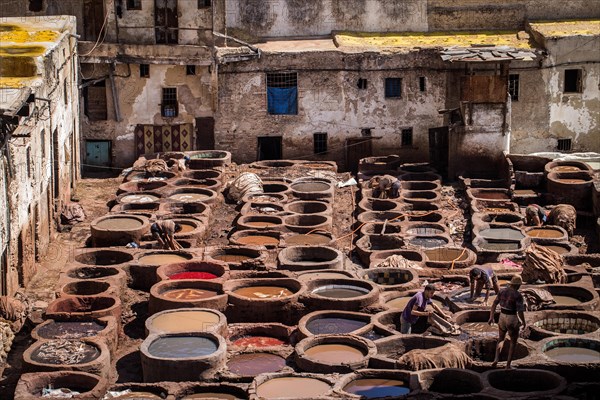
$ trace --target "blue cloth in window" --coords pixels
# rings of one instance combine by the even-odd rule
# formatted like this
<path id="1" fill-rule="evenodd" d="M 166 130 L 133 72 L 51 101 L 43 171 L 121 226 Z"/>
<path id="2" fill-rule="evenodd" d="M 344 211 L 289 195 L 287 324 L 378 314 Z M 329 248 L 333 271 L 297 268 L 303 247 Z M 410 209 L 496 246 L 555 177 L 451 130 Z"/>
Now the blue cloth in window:
<path id="1" fill-rule="evenodd" d="M 268 113 L 277 115 L 286 114 L 297 114 L 297 87 L 277 88 L 279 87 L 267 87 L 268 103 Z"/>

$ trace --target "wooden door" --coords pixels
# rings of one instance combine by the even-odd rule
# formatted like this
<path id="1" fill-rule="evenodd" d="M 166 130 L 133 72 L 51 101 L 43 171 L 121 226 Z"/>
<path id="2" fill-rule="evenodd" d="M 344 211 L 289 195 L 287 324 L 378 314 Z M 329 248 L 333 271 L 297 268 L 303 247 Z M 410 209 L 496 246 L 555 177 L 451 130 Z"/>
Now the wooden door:
<path id="1" fill-rule="evenodd" d="M 196 150 L 215 150 L 214 122 L 214 117 L 201 117 L 196 119 Z"/>
<path id="2" fill-rule="evenodd" d="M 372 137 L 362 137 L 360 138 L 348 138 L 345 145 L 346 149 L 346 170 L 356 173 L 358 170 L 359 161 L 363 158 L 372 156 Z"/>
<path id="3" fill-rule="evenodd" d="M 177 0 L 155 0 L 155 38 L 157 44 L 178 44 L 178 17 Z"/>
<path id="4" fill-rule="evenodd" d="M 435 167 L 442 176 L 447 176 L 448 171 L 449 143 L 449 128 L 445 126 L 443 127 L 433 128 L 429 129 L 429 152 L 431 165 Z"/>
<path id="5" fill-rule="evenodd" d="M 84 19 L 83 17 L 84 40 L 89 41 L 96 41 L 100 33 L 105 18 L 103 4 L 103 0 L 84 0 L 83 7 L 83 11 Z"/>

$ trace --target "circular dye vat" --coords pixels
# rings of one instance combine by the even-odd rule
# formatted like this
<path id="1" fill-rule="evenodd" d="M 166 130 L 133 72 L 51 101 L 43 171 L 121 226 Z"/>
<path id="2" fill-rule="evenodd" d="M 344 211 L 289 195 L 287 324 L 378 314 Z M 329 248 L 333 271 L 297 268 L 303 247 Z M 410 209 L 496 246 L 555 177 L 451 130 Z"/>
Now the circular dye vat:
<path id="1" fill-rule="evenodd" d="M 196 228 L 196 226 L 190 223 L 180 221 L 177 223 L 181 226 L 181 230 L 177 233 L 182 234 L 189 233 L 194 231 Z"/>
<path id="2" fill-rule="evenodd" d="M 218 343 L 209 338 L 198 336 L 168 336 L 166 337 L 160 337 L 150 344 L 148 351 L 152 356 L 160 358 L 182 358 L 203 357 L 214 353 L 218 348 Z"/>
<path id="3" fill-rule="evenodd" d="M 151 254 L 140 257 L 138 261 L 143 264 L 148 265 L 159 265 L 166 264 L 175 263 L 188 260 L 189 258 L 182 255 L 176 254 Z"/>
<path id="4" fill-rule="evenodd" d="M 557 166 L 551 169 L 551 171 L 556 172 L 577 172 L 583 170 L 576 166 L 564 165 L 562 166 Z"/>
<path id="5" fill-rule="evenodd" d="M 120 200 L 121 203 L 128 204 L 145 204 L 155 202 L 159 200 L 159 197 L 153 195 L 147 194 L 132 194 L 134 195 L 129 195 L 123 196 Z"/>
<path id="6" fill-rule="evenodd" d="M 447 244 L 449 242 L 441 238 L 423 237 L 416 237 L 409 240 L 409 243 L 414 246 L 422 247 L 427 248 L 434 248 L 441 247 Z"/>
<path id="7" fill-rule="evenodd" d="M 285 344 L 285 342 L 277 338 L 266 336 L 246 336 L 237 339 L 231 343 L 234 346 L 253 348 L 262 348 L 267 347 L 280 346 Z"/>
<path id="8" fill-rule="evenodd" d="M 428 249 L 423 251 L 429 260 L 439 262 L 450 262 L 454 260 L 459 261 L 465 261 L 468 257 L 468 252 L 462 249 L 448 248 L 438 248 L 436 249 Z"/>
<path id="9" fill-rule="evenodd" d="M 203 393 L 198 393 L 186 396 L 181 398 L 182 400 L 203 399 L 211 399 L 232 400 L 243 400 L 238 396 L 226 393 L 210 392 L 205 392 Z"/>
<path id="10" fill-rule="evenodd" d="M 540 238 L 561 238 L 563 237 L 563 233 L 559 230 L 550 228 L 535 228 L 526 232 L 527 235 L 531 237 Z"/>
<path id="11" fill-rule="evenodd" d="M 206 200 L 210 198 L 210 196 L 202 194 L 196 193 L 190 193 L 182 192 L 184 193 L 179 193 L 169 196 L 169 199 L 180 202 L 201 202 Z"/>
<path id="12" fill-rule="evenodd" d="M 286 362 L 285 358 L 274 354 L 266 353 L 244 353 L 232 357 L 227 364 L 228 369 L 235 374 L 243 376 L 255 376 L 264 373 L 280 372 L 285 366 Z"/>
<path id="13" fill-rule="evenodd" d="M 127 399 L 132 400 L 159 400 L 164 398 L 156 394 L 149 392 L 136 391 L 132 391 L 125 394 L 114 397 L 111 397 L 111 399 L 116 400 L 123 400 Z"/>
<path id="14" fill-rule="evenodd" d="M 555 347 L 544 351 L 545 355 L 557 361 L 568 363 L 596 363 L 600 361 L 600 351 L 591 348 L 571 346 L 569 347 Z"/>
<path id="15" fill-rule="evenodd" d="M 496 326 L 491 325 L 486 322 L 468 322 L 460 325 L 462 330 L 473 336 L 497 336 L 498 330 Z"/>
<path id="16" fill-rule="evenodd" d="M 574 297 L 561 295 L 552 295 L 553 298 L 557 305 L 561 306 L 565 306 L 578 305 L 582 303 L 582 301 Z"/>
<path id="17" fill-rule="evenodd" d="M 94 321 L 88 322 L 62 322 L 55 321 L 40 327 L 37 334 L 41 337 L 49 339 L 76 339 L 86 337 L 96 336 L 100 331 L 104 330 L 106 326 L 100 324 Z"/>
<path id="18" fill-rule="evenodd" d="M 319 234 L 299 234 L 295 235 L 288 236 L 285 240 L 286 244 L 296 246 L 325 245 L 331 243 L 331 238 L 325 235 Z"/>
<path id="19" fill-rule="evenodd" d="M 222 254 L 224 255 L 219 255 L 211 256 L 211 258 L 229 263 L 240 263 L 247 260 L 253 259 L 253 257 L 245 255 L 237 254 Z"/>
<path id="20" fill-rule="evenodd" d="M 400 297 L 390 300 L 384 304 L 393 309 L 403 310 L 406 306 L 410 300 L 412 296 L 402 296 L 404 297 Z M 436 304 L 440 309 L 444 309 L 446 306 L 440 301 L 435 299 L 431 299 L 432 303 Z"/>
<path id="21" fill-rule="evenodd" d="M 305 350 L 305 355 L 314 360 L 319 362 L 336 364 L 357 362 L 361 360 L 365 357 L 365 353 L 361 350 L 352 346 L 344 344 L 322 344 L 311 347 Z"/>
<path id="22" fill-rule="evenodd" d="M 312 334 L 344 334 L 353 332 L 367 325 L 367 322 L 363 321 L 346 318 L 326 317 L 321 318 L 315 318 L 307 322 L 306 327 Z"/>
<path id="23" fill-rule="evenodd" d="M 343 285 L 328 285 L 320 287 L 313 290 L 312 293 L 323 297 L 336 298 L 342 299 L 345 298 L 352 298 L 362 296 L 368 294 L 369 292 L 368 290 L 360 287 L 355 286 Z"/>
<path id="24" fill-rule="evenodd" d="M 471 291 L 467 290 L 457 294 L 452 297 L 452 300 L 455 302 L 465 303 L 469 303 L 470 297 L 471 297 L 470 292 Z M 480 293 L 479 297 L 474 300 L 473 303 L 483 302 L 485 298 L 485 291 L 482 291 L 482 293 Z M 488 300 L 488 304 L 493 304 L 493 303 L 496 298 L 496 294 L 490 294 Z"/>
<path id="25" fill-rule="evenodd" d="M 174 274 L 169 276 L 170 280 L 193 279 L 205 280 L 209 280 L 218 278 L 217 275 L 208 272 L 194 271 L 187 272 L 183 272 Z"/>
<path id="26" fill-rule="evenodd" d="M 482 240 L 478 245 L 482 249 L 490 251 L 514 251 L 519 250 L 520 246 L 520 242 L 490 242 L 486 240 Z"/>
<path id="27" fill-rule="evenodd" d="M 484 229 L 480 231 L 478 235 L 487 239 L 498 240 L 521 240 L 526 236 L 518 230 L 513 229 L 509 228 L 487 228 L 489 229 Z"/>
<path id="28" fill-rule="evenodd" d="M 263 235 L 249 235 L 247 236 L 242 236 L 237 239 L 237 242 L 244 245 L 273 246 L 277 246 L 279 243 L 279 238 Z"/>
<path id="29" fill-rule="evenodd" d="M 498 200 L 510 200 L 510 198 L 507 194 L 503 192 L 485 191 L 480 191 L 475 194 L 474 193 L 474 197 L 481 199 Z"/>
<path id="30" fill-rule="evenodd" d="M 140 228 L 143 226 L 143 222 L 139 219 L 135 218 L 123 217 L 114 217 L 110 218 L 107 218 L 100 221 L 95 226 L 100 229 L 113 230 L 131 230 Z"/>
<path id="31" fill-rule="evenodd" d="M 219 323 L 219 316 L 214 313 L 206 311 L 193 311 L 175 311 L 163 313 L 155 317 L 152 321 L 152 328 L 160 331 L 172 333 L 191 332 L 207 330 L 211 329 Z"/>
<path id="32" fill-rule="evenodd" d="M 68 365 L 85 364 L 91 362 L 100 356 L 100 351 L 96 346 L 80 341 L 58 340 L 52 340 L 43 343 L 32 352 L 31 356 L 31 360 L 38 363 L 57 365 L 67 364 Z"/>
<path id="33" fill-rule="evenodd" d="M 319 192 L 328 190 L 331 186 L 327 184 L 322 182 L 302 182 L 300 183 L 295 183 L 291 186 L 295 191 L 302 192 Z"/>
<path id="34" fill-rule="evenodd" d="M 573 184 L 579 184 L 588 182 L 589 181 L 584 179 L 566 178 L 556 178 L 555 180 L 562 183 Z"/>
<path id="35" fill-rule="evenodd" d="M 196 300 L 205 299 L 217 296 L 218 292 L 210 290 L 199 289 L 191 288 L 186 288 L 184 289 L 179 289 L 169 290 L 163 293 L 162 292 L 162 296 L 169 299 L 178 300 Z"/>
<path id="36" fill-rule="evenodd" d="M 350 277 L 346 274 L 335 272 L 310 272 L 299 275 L 298 279 L 304 281 L 308 281 L 316 279 L 347 279 Z"/>
<path id="37" fill-rule="evenodd" d="M 281 224 L 279 224 L 274 222 L 264 221 L 247 221 L 249 222 L 244 222 L 244 225 L 254 228 L 264 228 L 276 226 Z"/>
<path id="38" fill-rule="evenodd" d="M 288 376 L 290 377 L 278 377 L 267 381 L 259 385 L 256 390 L 256 394 L 261 398 L 270 399 L 285 398 L 289 398 L 291 393 L 298 398 L 309 398 L 323 396 L 331 390 L 331 386 L 324 381 L 314 378 Z"/>
<path id="39" fill-rule="evenodd" d="M 367 399 L 387 397 L 395 397 L 405 395 L 410 392 L 410 390 L 403 381 L 392 379 L 372 378 L 356 379 L 342 388 L 345 392 L 357 395 Z"/>
<path id="40" fill-rule="evenodd" d="M 234 290 L 233 293 L 243 297 L 258 299 L 276 299 L 291 296 L 295 294 L 286 287 L 274 286 L 249 286 Z"/>

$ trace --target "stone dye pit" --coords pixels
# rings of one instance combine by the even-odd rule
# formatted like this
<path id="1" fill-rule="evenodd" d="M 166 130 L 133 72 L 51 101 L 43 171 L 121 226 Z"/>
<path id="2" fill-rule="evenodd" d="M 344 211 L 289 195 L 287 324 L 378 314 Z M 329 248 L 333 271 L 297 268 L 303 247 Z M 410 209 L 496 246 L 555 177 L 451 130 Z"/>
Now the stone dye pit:
<path id="1" fill-rule="evenodd" d="M 69 258 L 55 288 L 60 297 L 50 303 L 43 317 L 47 320 L 34 329 L 25 360 L 27 370 L 38 373 L 46 386 L 57 371 L 95 376 L 76 385 L 70 380 L 57 380 L 63 387 L 101 393 L 92 398 L 102 399 L 107 391 L 131 390 L 113 398 L 216 399 L 303 399 L 448 398 L 457 395 L 475 399 L 517 398 L 526 400 L 570 393 L 600 372 L 598 295 L 593 280 L 599 257 L 575 258 L 583 247 L 558 226 L 525 227 L 525 188 L 511 186 L 501 179 L 465 178 L 457 185 L 448 185 L 431 165 L 401 165 L 395 156 L 390 159 L 375 157 L 367 163 L 373 170 L 359 170 L 357 188 L 338 187 L 336 183 L 347 181 L 350 176 L 330 169 L 306 170 L 296 160 L 261 162 L 250 168 L 263 180 L 265 192 L 247 194 L 237 203 L 226 198 L 225 183 L 240 172 L 227 164 L 215 170 L 194 169 L 165 176 L 165 180 L 147 182 L 129 174 L 117 197 L 119 209 L 95 220 L 91 241 Z M 471 302 L 468 273 L 475 265 L 492 268 L 502 289 L 520 272 L 531 242 L 552 250 L 568 262 L 566 281 L 528 284 L 521 287 L 547 289 L 555 302 L 542 309 L 525 311 L 528 326 L 517 343 L 512 363 L 523 376 L 505 370 L 508 346 L 502 351 L 498 368 L 492 365 L 498 333 L 498 318 L 489 326 L 489 306 L 498 296 L 492 288 L 487 306 L 484 302 L 485 290 Z M 444 311 L 459 330 L 444 337 L 421 317 L 407 334 L 402 334 L 402 311 L 426 283 L 437 288 L 432 303 Z M 149 225 L 164 218 L 180 222 L 183 229 L 176 238 L 186 247 L 177 251 L 160 249 L 150 236 Z M 399 197 L 376 198 L 367 181 L 381 171 L 400 179 Z M 459 368 L 452 364 L 418 363 L 415 358 L 436 350 L 448 358 L 457 354 L 469 361 Z M 54 358 L 47 342 L 78 344 L 79 359 Z M 30 374 L 22 375 L 17 400 L 29 400 L 30 390 L 42 393 Z M 141 248 L 126 248 L 124 239 L 140 234 Z M 194 157 L 196 167 L 211 162 L 211 157 Z M 567 165 L 555 167 L 551 171 L 571 173 Z M 148 200 L 152 210 L 138 209 Z M 552 204 L 552 196 L 536 198 Z M 591 231 L 580 217 L 581 229 Z M 542 186 L 544 173 L 536 172 Z"/>

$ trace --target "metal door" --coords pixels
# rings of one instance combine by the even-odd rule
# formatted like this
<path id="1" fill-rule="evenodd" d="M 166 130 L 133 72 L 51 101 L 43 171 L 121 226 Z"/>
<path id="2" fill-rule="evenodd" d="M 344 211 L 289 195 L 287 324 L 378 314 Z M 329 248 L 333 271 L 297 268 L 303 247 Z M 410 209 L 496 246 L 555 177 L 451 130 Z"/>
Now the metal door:
<path id="1" fill-rule="evenodd" d="M 435 167 L 442 176 L 447 176 L 449 155 L 449 128 L 446 126 L 442 127 L 434 128 L 429 129 L 429 152 L 431 165 Z"/>
<path id="2" fill-rule="evenodd" d="M 177 0 L 155 0 L 155 38 L 157 44 L 178 44 L 178 17 Z"/>
<path id="3" fill-rule="evenodd" d="M 110 155 L 111 151 L 111 141 L 91 141 L 87 140 L 86 143 L 86 164 L 90 166 L 100 166 L 109 167 L 110 165 L 111 159 Z"/>

